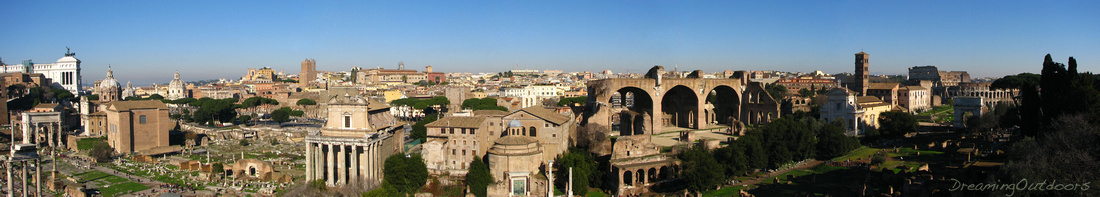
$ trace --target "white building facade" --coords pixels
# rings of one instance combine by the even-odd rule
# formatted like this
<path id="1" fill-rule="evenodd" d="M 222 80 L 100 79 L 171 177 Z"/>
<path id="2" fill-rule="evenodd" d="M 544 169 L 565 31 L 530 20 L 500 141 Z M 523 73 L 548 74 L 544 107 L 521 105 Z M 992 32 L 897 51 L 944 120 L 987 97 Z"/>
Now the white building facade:
<path id="1" fill-rule="evenodd" d="M 76 95 L 80 95 L 81 85 L 80 65 L 81 61 L 75 58 L 75 53 L 67 52 L 64 57 L 58 59 L 56 63 L 42 64 L 36 64 L 31 60 L 23 60 L 22 64 L 12 65 L 4 65 L 0 66 L 0 73 L 37 73 L 42 74 L 47 78 L 51 80 L 51 86 L 57 88 L 62 88 L 67 90 Z"/>

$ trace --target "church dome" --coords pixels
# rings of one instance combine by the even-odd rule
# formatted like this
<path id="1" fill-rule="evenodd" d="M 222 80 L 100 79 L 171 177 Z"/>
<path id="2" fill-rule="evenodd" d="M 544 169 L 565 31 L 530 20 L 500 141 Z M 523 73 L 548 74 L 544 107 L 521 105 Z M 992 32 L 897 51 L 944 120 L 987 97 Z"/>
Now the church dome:
<path id="1" fill-rule="evenodd" d="M 99 87 L 116 88 L 121 86 L 119 82 L 116 80 L 112 78 L 107 78 L 100 82 Z"/>
<path id="2" fill-rule="evenodd" d="M 512 128 L 513 127 L 517 128 L 519 127 L 523 127 L 522 123 L 520 121 L 516 120 L 512 120 L 508 123 L 508 127 Z"/>
<path id="3" fill-rule="evenodd" d="M 97 87 L 102 88 L 120 88 L 121 86 L 119 82 L 113 78 L 113 72 L 109 66 L 107 73 L 107 77 L 98 84 L 97 83 Z"/>
<path id="4" fill-rule="evenodd" d="M 174 78 L 171 82 L 170 80 L 169 87 L 172 88 L 180 88 L 184 87 L 184 83 L 180 78 L 180 76 L 178 72 L 177 71 L 174 75 Z"/>

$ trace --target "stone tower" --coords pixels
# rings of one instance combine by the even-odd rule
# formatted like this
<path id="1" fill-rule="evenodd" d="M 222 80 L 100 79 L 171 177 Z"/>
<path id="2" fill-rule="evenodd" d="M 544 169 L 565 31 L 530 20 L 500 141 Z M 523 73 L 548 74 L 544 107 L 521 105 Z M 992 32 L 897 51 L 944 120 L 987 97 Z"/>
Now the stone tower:
<path id="1" fill-rule="evenodd" d="M 849 87 L 854 91 L 859 92 L 859 95 L 866 95 L 867 91 L 867 86 L 869 83 L 869 54 L 861 51 L 861 52 L 855 54 L 855 69 L 853 87 Z"/>
<path id="2" fill-rule="evenodd" d="M 303 88 L 309 86 L 311 82 L 315 79 L 316 71 L 316 63 L 314 59 L 306 59 L 301 62 L 301 70 L 299 76 L 299 86 Z"/>

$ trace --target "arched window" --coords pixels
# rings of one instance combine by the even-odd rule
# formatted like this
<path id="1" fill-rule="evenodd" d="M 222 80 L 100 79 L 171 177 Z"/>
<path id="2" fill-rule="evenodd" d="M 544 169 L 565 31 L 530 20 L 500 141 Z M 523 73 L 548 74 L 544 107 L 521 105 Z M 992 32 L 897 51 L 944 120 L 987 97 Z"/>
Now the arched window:
<path id="1" fill-rule="evenodd" d="M 529 133 L 531 137 L 537 137 L 536 128 L 532 126 L 532 128 L 531 126 L 529 130 L 531 131 Z"/>
<path id="2" fill-rule="evenodd" d="M 521 132 L 520 135 L 527 135 L 527 133 L 526 128 L 521 128 Z"/>

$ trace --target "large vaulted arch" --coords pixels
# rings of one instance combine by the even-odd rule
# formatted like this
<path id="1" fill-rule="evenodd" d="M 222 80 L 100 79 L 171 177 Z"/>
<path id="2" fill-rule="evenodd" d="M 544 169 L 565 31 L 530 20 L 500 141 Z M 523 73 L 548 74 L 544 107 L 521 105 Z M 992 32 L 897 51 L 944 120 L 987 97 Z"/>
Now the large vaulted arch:
<path id="1" fill-rule="evenodd" d="M 698 113 L 698 99 L 695 93 L 690 88 L 680 85 L 678 85 L 670 89 L 663 95 L 661 105 L 664 116 L 662 116 L 662 122 L 664 126 L 691 128 L 698 124 L 697 119 Z"/>

